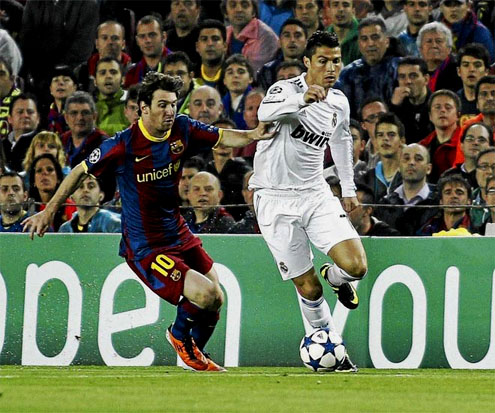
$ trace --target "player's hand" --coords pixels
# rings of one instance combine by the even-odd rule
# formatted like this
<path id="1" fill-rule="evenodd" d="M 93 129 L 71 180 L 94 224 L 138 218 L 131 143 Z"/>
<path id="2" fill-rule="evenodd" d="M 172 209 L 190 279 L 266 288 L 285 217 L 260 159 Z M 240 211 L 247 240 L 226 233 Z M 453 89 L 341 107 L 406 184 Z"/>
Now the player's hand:
<path id="1" fill-rule="evenodd" d="M 409 87 L 404 86 L 400 86 L 395 88 L 391 99 L 391 103 L 397 106 L 402 104 L 402 103 L 405 98 L 410 96 L 411 90 Z"/>
<path id="2" fill-rule="evenodd" d="M 278 131 L 278 128 L 277 128 L 275 123 L 271 122 L 262 122 L 260 121 L 256 129 L 256 134 L 254 138 L 256 140 L 265 140 L 272 139 Z"/>
<path id="3" fill-rule="evenodd" d="M 50 227 L 53 217 L 53 216 L 48 213 L 46 209 L 34 215 L 29 217 L 22 221 L 21 225 L 23 225 L 23 232 L 29 232 L 31 240 L 35 239 L 34 238 L 34 234 L 36 234 L 41 238 Z"/>
<path id="4" fill-rule="evenodd" d="M 307 91 L 305 92 L 303 97 L 305 102 L 309 104 L 312 103 L 321 101 L 326 99 L 327 93 L 327 91 L 322 86 L 316 85 L 313 85 L 309 86 Z"/>
<path id="5" fill-rule="evenodd" d="M 343 197 L 341 202 L 344 209 L 346 213 L 348 213 L 355 209 L 358 205 L 359 207 L 359 202 L 356 197 Z"/>

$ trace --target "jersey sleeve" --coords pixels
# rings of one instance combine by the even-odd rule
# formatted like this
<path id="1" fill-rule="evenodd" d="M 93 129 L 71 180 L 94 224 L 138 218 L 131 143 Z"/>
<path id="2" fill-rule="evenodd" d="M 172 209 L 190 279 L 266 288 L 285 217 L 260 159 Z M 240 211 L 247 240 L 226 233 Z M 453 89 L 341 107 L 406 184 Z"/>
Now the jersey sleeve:
<path id="1" fill-rule="evenodd" d="M 86 173 L 96 176 L 101 175 L 105 170 L 110 169 L 115 170 L 119 165 L 123 163 L 125 151 L 125 144 L 120 138 L 119 133 L 113 138 L 107 139 L 97 148 L 93 150 L 90 154 L 82 163 Z"/>
<path id="2" fill-rule="evenodd" d="M 330 140 L 330 147 L 333 159 L 337 169 L 343 197 L 352 197 L 356 196 L 356 187 L 354 182 L 353 157 L 353 142 L 351 133 L 349 127 L 350 111 L 347 99 L 343 97 L 342 113 L 341 116 L 343 117 L 337 127 Z"/>
<path id="3" fill-rule="evenodd" d="M 188 118 L 188 130 L 190 139 L 188 153 L 191 156 L 201 153 L 207 152 L 217 145 L 221 138 L 222 132 L 219 128 Z"/>
<path id="4" fill-rule="evenodd" d="M 289 115 L 297 112 L 298 110 L 307 105 L 304 101 L 304 93 L 297 93 L 295 89 L 288 82 L 280 81 L 270 87 L 258 110 L 258 118 L 260 121 L 269 122 L 280 120 Z"/>

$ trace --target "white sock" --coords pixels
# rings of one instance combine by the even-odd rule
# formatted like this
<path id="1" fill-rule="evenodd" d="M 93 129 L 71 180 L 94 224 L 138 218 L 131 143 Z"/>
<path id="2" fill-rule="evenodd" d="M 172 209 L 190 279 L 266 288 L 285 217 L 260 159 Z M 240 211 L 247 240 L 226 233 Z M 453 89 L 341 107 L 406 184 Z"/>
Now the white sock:
<path id="1" fill-rule="evenodd" d="M 328 268 L 327 273 L 327 278 L 331 284 L 337 287 L 345 283 L 347 283 L 360 280 L 362 278 L 357 278 L 353 277 L 347 273 L 335 264 L 333 264 Z"/>
<path id="2" fill-rule="evenodd" d="M 309 300 L 301 296 L 296 289 L 297 294 L 303 314 L 305 318 L 311 326 L 311 327 L 315 329 L 325 327 L 329 328 L 330 331 L 337 332 L 328 304 L 323 296 L 318 299 L 314 301 Z"/>

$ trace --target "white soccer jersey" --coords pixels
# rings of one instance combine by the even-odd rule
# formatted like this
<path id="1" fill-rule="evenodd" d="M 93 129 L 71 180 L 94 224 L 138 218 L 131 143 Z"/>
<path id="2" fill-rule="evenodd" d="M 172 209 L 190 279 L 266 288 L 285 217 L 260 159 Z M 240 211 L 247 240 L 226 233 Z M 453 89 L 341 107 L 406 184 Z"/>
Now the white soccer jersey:
<path id="1" fill-rule="evenodd" d="M 329 145 L 341 180 L 342 194 L 345 198 L 355 196 L 355 186 L 353 178 L 353 147 L 352 138 L 349 128 L 349 103 L 342 91 L 330 89 L 325 100 L 317 103 L 305 104 L 303 97 L 308 88 L 304 74 L 293 79 L 279 81 L 270 87 L 258 110 L 259 121 L 275 122 L 278 132 L 273 139 L 258 141 L 254 161 L 254 173 L 249 182 L 250 188 L 257 189 L 265 188 L 282 190 L 293 189 L 297 190 L 313 188 L 326 184 L 323 175 L 323 163 L 325 147 Z"/>

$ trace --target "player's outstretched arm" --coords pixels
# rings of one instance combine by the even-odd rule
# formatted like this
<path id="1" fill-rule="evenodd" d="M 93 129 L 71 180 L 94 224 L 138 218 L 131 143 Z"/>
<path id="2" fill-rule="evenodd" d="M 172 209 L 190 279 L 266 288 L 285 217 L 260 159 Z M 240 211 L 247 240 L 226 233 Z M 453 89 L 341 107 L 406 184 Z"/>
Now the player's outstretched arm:
<path id="1" fill-rule="evenodd" d="M 221 144 L 226 146 L 233 147 L 241 147 L 245 146 L 254 141 L 259 140 L 265 140 L 273 138 L 276 132 L 271 122 L 260 122 L 256 129 L 248 130 L 224 129 L 222 133 L 222 137 L 220 141 Z"/>
<path id="2" fill-rule="evenodd" d="M 30 232 L 31 239 L 33 239 L 35 232 L 38 236 L 42 237 L 49 228 L 54 218 L 56 211 L 77 188 L 79 185 L 81 180 L 86 173 L 83 164 L 81 163 L 74 168 L 68 176 L 64 179 L 56 192 L 46 206 L 44 210 L 34 215 L 27 218 L 22 222 L 23 228 L 23 232 Z"/>

